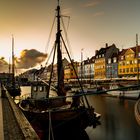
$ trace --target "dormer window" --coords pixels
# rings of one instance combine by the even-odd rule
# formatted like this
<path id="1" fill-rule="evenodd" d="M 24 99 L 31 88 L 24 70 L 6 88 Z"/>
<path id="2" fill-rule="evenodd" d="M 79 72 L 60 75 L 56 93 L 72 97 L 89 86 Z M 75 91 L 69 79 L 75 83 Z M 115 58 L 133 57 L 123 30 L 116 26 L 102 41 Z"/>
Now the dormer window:
<path id="1" fill-rule="evenodd" d="M 108 59 L 108 64 L 112 63 L 111 62 L 111 58 Z"/>
<path id="2" fill-rule="evenodd" d="M 124 58 L 124 56 L 121 56 L 121 60 L 125 59 Z"/>
<path id="3" fill-rule="evenodd" d="M 117 62 L 117 58 L 115 56 L 113 59 L 113 63 L 116 63 Z"/>

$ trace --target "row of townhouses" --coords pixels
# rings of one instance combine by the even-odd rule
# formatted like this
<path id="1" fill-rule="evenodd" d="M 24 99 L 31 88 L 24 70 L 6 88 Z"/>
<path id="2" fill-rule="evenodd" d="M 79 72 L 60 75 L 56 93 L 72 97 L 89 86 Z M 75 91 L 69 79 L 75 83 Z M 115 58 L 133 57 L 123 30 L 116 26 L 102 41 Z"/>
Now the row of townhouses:
<path id="1" fill-rule="evenodd" d="M 140 46 L 135 46 L 130 48 L 119 50 L 119 48 L 117 48 L 115 44 L 108 46 L 108 44 L 106 44 L 105 47 L 101 48 L 98 50 L 96 50 L 95 55 L 88 59 L 81 62 L 77 62 L 73 61 L 73 67 L 72 65 L 66 58 L 63 59 L 64 73 L 64 77 L 65 81 L 68 81 L 77 79 L 77 75 L 80 79 L 85 80 L 90 80 L 107 79 L 120 78 L 127 77 L 131 77 L 136 78 L 140 72 Z M 38 72 L 40 76 L 41 79 L 48 80 L 50 76 L 51 66 L 49 66 L 45 69 L 43 69 L 43 72 Z M 55 81 L 57 77 L 57 69 L 56 65 L 54 65 L 53 74 L 53 80 Z M 78 74 L 75 74 L 75 70 L 76 72 Z"/>

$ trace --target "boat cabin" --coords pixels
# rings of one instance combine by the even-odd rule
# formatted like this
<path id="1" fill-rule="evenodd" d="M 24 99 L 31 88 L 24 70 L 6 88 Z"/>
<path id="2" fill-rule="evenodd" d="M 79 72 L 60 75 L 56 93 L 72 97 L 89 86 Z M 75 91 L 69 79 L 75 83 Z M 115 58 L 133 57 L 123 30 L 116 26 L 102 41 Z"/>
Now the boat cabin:
<path id="1" fill-rule="evenodd" d="M 36 81 L 32 83 L 31 88 L 31 98 L 34 99 L 45 99 L 46 97 L 48 86 L 48 85 L 40 81 Z"/>

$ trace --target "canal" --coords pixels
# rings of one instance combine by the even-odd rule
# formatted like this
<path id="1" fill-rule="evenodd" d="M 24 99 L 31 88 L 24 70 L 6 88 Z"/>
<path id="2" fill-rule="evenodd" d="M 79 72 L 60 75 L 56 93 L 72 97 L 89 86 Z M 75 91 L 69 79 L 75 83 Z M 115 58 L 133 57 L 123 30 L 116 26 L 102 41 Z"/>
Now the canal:
<path id="1" fill-rule="evenodd" d="M 134 106 L 136 102 L 136 100 L 121 100 L 118 98 L 109 97 L 97 95 L 91 95 L 89 96 L 88 97 L 89 102 L 95 109 L 95 111 L 101 114 L 101 125 L 98 126 L 94 129 L 90 127 L 89 126 L 86 130 L 89 136 L 90 140 L 140 140 L 140 127 L 137 122 L 134 115 Z M 22 94 L 25 94 L 30 93 L 30 88 L 28 87 L 22 87 Z"/>
<path id="2" fill-rule="evenodd" d="M 120 100 L 119 98 L 115 98 L 102 96 L 97 96 L 93 95 L 88 97 L 90 104 L 94 107 L 96 112 L 100 113 L 102 115 L 101 120 L 101 125 L 94 129 L 90 128 L 90 127 L 86 129 L 87 132 L 90 138 L 90 140 L 140 140 L 140 127 L 137 122 L 134 115 L 134 106 L 136 101 L 134 100 Z"/>

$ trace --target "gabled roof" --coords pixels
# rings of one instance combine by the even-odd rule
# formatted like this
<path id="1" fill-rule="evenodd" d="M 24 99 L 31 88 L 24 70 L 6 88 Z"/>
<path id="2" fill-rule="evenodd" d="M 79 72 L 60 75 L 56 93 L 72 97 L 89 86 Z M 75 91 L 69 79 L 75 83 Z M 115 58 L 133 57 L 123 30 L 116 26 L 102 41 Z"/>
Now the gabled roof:
<path id="1" fill-rule="evenodd" d="M 95 56 L 103 54 L 106 55 L 106 52 L 112 47 L 116 47 L 115 44 L 111 44 L 113 45 L 107 46 L 104 48 L 100 48 L 102 49 L 98 50 Z"/>
<path id="2" fill-rule="evenodd" d="M 136 46 L 129 49 L 132 49 L 135 53 L 137 51 L 137 47 L 138 47 L 138 52 L 140 52 L 140 44 L 139 46 Z"/>
<path id="3" fill-rule="evenodd" d="M 135 52 L 137 51 L 137 46 L 133 46 L 135 47 L 132 47 L 125 49 L 122 50 L 119 55 L 119 61 L 122 55 L 123 56 L 124 56 L 127 50 L 128 51 L 130 49 Z M 138 47 L 138 52 L 140 52 L 140 44 Z M 136 56 L 136 53 L 135 54 Z"/>
<path id="4" fill-rule="evenodd" d="M 96 51 L 96 56 L 99 56 L 99 58 L 103 58 L 107 61 L 109 57 L 110 59 L 114 53 L 118 53 L 117 54 L 119 53 L 119 49 L 117 48 L 115 44 L 111 44 L 113 45 L 107 46 L 107 44 L 105 48 L 102 48 L 98 51 Z M 97 58 L 98 60 L 98 57 L 96 57 Z"/>

